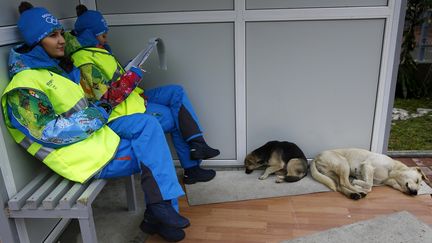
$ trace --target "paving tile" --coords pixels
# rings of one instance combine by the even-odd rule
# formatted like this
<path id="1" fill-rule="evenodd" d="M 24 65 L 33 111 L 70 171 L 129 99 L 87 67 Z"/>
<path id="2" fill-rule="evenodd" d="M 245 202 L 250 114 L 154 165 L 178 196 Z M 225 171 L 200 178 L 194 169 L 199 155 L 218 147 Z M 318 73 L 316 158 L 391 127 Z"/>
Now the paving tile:
<path id="1" fill-rule="evenodd" d="M 418 166 L 423 167 L 421 166 L 425 166 L 425 165 L 421 159 L 422 158 L 413 158 L 413 160 L 417 165 Z"/>
<path id="2" fill-rule="evenodd" d="M 428 180 L 426 182 L 425 180 L 426 184 L 428 184 L 431 188 L 432 186 L 432 175 L 428 175 L 430 176 L 426 176 Z"/>
<path id="3" fill-rule="evenodd" d="M 420 168 L 423 172 L 424 174 L 428 176 L 432 176 L 432 170 L 430 168 L 426 167 L 420 167 Z"/>
<path id="4" fill-rule="evenodd" d="M 430 166 L 428 167 L 432 166 L 432 158 L 422 158 L 420 159 L 425 166 Z"/>

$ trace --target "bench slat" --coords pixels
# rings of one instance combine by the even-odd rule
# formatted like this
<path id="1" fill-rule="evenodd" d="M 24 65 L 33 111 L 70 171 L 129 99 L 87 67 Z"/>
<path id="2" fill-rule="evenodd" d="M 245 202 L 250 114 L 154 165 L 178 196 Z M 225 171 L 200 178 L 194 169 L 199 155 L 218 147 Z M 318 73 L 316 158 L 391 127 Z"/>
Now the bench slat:
<path id="1" fill-rule="evenodd" d="M 70 209 L 75 202 L 75 201 L 82 193 L 86 188 L 87 186 L 87 184 L 85 184 L 75 183 L 69 190 L 60 200 L 58 206 L 59 209 Z"/>
<path id="2" fill-rule="evenodd" d="M 42 201 L 56 186 L 61 178 L 58 174 L 54 173 L 48 180 L 44 182 L 45 183 L 33 193 L 26 201 L 26 206 L 27 204 L 29 209 L 36 209 Z"/>
<path id="3" fill-rule="evenodd" d="M 25 203 L 28 197 L 34 193 L 40 185 L 44 182 L 51 172 L 50 170 L 45 169 L 42 171 L 20 191 L 8 201 L 8 205 L 10 210 L 19 210 Z"/>
<path id="4" fill-rule="evenodd" d="M 25 208 L 28 206 L 24 205 L 22 209 L 10 211 L 9 217 L 14 218 L 77 218 L 75 219 L 81 218 L 85 218 L 89 216 L 89 212 L 88 212 L 87 208 L 79 208 L 76 206 L 66 210 L 57 208 L 48 210 L 44 209 L 41 207 L 35 210 L 36 209 L 31 209 Z"/>
<path id="5" fill-rule="evenodd" d="M 89 186 L 82 194 L 78 199 L 77 202 L 77 206 L 83 208 L 81 207 L 86 207 L 91 204 L 96 197 L 105 185 L 107 182 L 106 180 L 102 179 L 97 179 L 93 181 Z"/>
<path id="6" fill-rule="evenodd" d="M 63 179 L 58 185 L 42 202 L 42 207 L 45 209 L 54 209 L 57 205 L 61 197 L 69 190 L 72 185 L 72 182 L 66 179 Z"/>

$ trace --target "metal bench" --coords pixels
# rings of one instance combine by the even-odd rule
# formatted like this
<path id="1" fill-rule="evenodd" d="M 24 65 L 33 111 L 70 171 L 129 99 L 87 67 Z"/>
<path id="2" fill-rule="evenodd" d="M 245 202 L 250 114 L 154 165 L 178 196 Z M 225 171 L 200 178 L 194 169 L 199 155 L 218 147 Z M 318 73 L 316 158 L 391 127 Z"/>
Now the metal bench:
<path id="1" fill-rule="evenodd" d="M 84 243 L 96 243 L 97 239 L 92 210 L 92 203 L 107 182 L 105 179 L 98 179 L 92 180 L 84 184 L 76 183 L 63 178 L 57 174 L 47 169 L 41 172 L 32 180 L 27 185 L 8 201 L 6 211 L 7 217 L 17 220 L 22 220 L 26 218 L 61 218 L 57 228 L 57 234 L 51 234 L 53 238 L 48 241 L 54 241 L 64 227 L 72 219 L 78 219 L 82 237 Z M 125 177 L 126 183 L 126 192 L 129 211 L 136 211 L 136 198 L 133 175 L 129 177 Z"/>

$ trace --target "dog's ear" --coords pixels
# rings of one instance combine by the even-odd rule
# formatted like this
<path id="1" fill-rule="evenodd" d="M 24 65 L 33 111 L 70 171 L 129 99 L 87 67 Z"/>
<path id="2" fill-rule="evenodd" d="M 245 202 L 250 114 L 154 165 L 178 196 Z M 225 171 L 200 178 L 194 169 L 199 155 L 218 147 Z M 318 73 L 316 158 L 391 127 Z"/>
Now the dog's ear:
<path id="1" fill-rule="evenodd" d="M 418 172 L 422 175 L 422 179 L 425 181 L 430 181 L 428 178 L 421 169 L 420 167 L 415 167 Z"/>

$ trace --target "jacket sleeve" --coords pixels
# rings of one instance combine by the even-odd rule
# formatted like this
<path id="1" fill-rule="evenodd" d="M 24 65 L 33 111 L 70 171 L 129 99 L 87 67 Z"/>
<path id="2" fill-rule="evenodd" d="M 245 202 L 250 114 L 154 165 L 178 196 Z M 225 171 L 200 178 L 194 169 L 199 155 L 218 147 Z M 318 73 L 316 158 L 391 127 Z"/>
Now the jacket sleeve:
<path id="1" fill-rule="evenodd" d="M 106 79 L 103 71 L 94 64 L 87 64 L 80 66 L 82 76 L 81 84 L 85 92 L 87 97 L 91 100 L 95 100 L 105 102 L 109 104 L 114 108 L 116 106 L 128 97 L 130 93 L 134 90 L 142 79 L 143 73 L 139 68 L 134 67 L 119 77 L 114 75 L 113 80 L 108 80 Z"/>
<path id="2" fill-rule="evenodd" d="M 107 121 L 108 115 L 105 110 L 94 105 L 73 113 L 67 117 L 55 114 L 54 110 L 51 103 L 46 95 L 39 91 L 28 89 L 17 89 L 9 93 L 7 97 L 8 114 L 13 126 L 34 140 L 46 146 L 56 148 L 72 144 L 85 139 L 103 126 Z"/>

